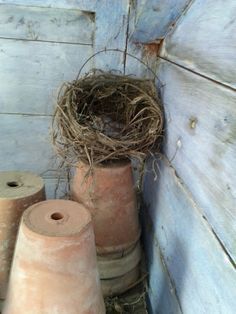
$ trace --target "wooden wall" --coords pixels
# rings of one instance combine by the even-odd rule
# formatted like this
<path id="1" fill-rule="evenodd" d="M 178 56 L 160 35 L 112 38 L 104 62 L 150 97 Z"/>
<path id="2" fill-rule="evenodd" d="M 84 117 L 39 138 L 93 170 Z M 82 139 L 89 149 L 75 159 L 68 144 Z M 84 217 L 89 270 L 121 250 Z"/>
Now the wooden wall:
<path id="1" fill-rule="evenodd" d="M 80 68 L 89 57 L 96 51 L 112 48 L 126 49 L 126 45 L 129 5 L 129 0 L 123 0 L 115 3 L 106 1 L 60 0 L 61 1 L 43 0 L 0 0 L 0 135 L 0 170 L 29 170 L 42 175 L 45 181 L 47 189 L 47 195 L 50 199 L 55 196 L 55 189 L 58 193 L 57 197 L 63 196 L 65 189 L 65 175 L 58 170 L 58 162 L 53 151 L 50 138 L 51 124 L 57 92 L 63 82 L 75 79 Z M 99 54 L 89 62 L 83 70 L 85 72 L 94 67 L 105 69 L 111 69 L 124 70 L 125 64 L 124 54 L 114 52 Z M 61 183 L 58 190 L 58 176 L 62 177 Z"/>
<path id="2" fill-rule="evenodd" d="M 135 21 L 135 28 L 133 32 L 131 37 L 133 42 L 145 44 L 150 42 L 154 43 L 165 37 L 167 32 L 175 23 L 188 6 L 192 0 L 167 0 L 163 1 L 159 0 L 137 0 L 135 8 L 136 12 Z"/>
<path id="3" fill-rule="evenodd" d="M 63 82 L 74 79 L 83 63 L 94 53 L 103 49 L 118 48 L 125 52 L 127 51 L 139 57 L 143 57 L 138 46 L 131 46 L 131 39 L 134 35 L 136 43 L 141 43 L 142 39 L 139 35 L 138 29 L 145 23 L 147 12 L 154 12 L 152 6 L 148 6 L 147 11 L 142 3 L 125 0 L 115 1 L 97 0 L 0 0 L 0 135 L 0 143 L 1 147 L 0 158 L 1 170 L 12 170 L 16 169 L 33 171 L 42 175 L 46 182 L 48 198 L 54 197 L 58 182 L 58 175 L 62 178 L 57 197 L 63 196 L 66 188 L 64 174 L 58 171 L 58 162 L 55 158 L 50 139 L 51 122 L 58 90 Z M 95 67 L 107 70 L 113 69 L 131 73 L 148 75 L 143 66 L 134 59 L 122 53 L 113 51 L 98 54 L 86 65 L 83 72 Z M 177 18 L 188 0 L 179 0 L 175 7 L 169 2 L 162 6 L 162 10 L 155 10 L 158 19 L 166 15 L 162 30 L 162 34 L 166 32 L 173 16 Z M 149 56 L 144 57 L 145 61 L 151 63 Z"/>
<path id="4" fill-rule="evenodd" d="M 1 170 L 19 169 L 33 171 L 42 175 L 46 182 L 48 197 L 53 197 L 58 184 L 58 164 L 50 142 L 50 127 L 57 91 L 62 82 L 74 79 L 84 61 L 96 51 L 106 48 L 116 48 L 133 53 L 158 70 L 158 74 L 162 82 L 162 96 L 165 108 L 166 124 L 166 135 L 163 161 L 154 163 L 159 177 L 155 182 L 151 170 L 144 179 L 144 236 L 149 274 L 149 303 L 153 313 L 188 313 L 226 314 L 234 313 L 236 308 L 236 283 L 235 266 L 236 244 L 235 208 L 236 190 L 235 150 L 236 132 L 235 104 L 236 48 L 235 28 L 236 1 L 211 0 L 139 1 L 75 0 L 0 0 L 0 158 Z M 85 68 L 84 72 L 95 66 L 104 69 L 117 69 L 132 73 L 144 73 L 144 68 L 135 60 L 120 53 L 109 52 L 97 55 Z M 66 187 L 62 184 L 59 188 L 58 197 L 62 195 Z M 153 160 L 149 160 L 147 167 L 152 168 Z M 160 52 L 160 41 L 166 37 Z"/>
<path id="5" fill-rule="evenodd" d="M 236 247 L 236 93 L 235 85 L 236 53 L 235 29 L 236 25 L 236 1 L 195 0 L 179 20 L 176 26 L 167 35 L 158 58 L 158 74 L 162 82 L 162 97 L 165 108 L 166 124 L 166 133 L 163 159 L 157 166 L 158 179 L 155 183 L 153 174 L 149 172 L 144 181 L 144 196 L 146 219 L 145 234 L 150 274 L 150 282 L 149 299 L 153 313 L 206 313 L 210 314 L 223 313 L 235 313 L 236 305 L 236 274 L 235 269 Z M 151 169 L 152 159 L 147 166 Z M 168 285 L 171 292 L 166 292 Z"/>

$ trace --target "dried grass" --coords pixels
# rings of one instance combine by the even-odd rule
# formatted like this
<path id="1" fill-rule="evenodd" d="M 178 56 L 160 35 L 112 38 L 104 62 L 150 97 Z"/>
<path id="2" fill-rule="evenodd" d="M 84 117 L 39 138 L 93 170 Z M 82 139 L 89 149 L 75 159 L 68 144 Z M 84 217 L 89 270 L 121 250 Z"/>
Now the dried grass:
<path id="1" fill-rule="evenodd" d="M 73 165 L 80 160 L 91 165 L 101 164 L 118 160 L 136 158 L 143 160 L 154 147 L 157 152 L 162 137 L 163 129 L 163 112 L 161 103 L 154 84 L 151 80 L 146 80 L 123 75 L 103 72 L 99 70 L 95 70 L 83 77 L 73 81 L 64 84 L 59 92 L 57 104 L 53 119 L 53 143 L 59 155 L 69 164 Z"/>

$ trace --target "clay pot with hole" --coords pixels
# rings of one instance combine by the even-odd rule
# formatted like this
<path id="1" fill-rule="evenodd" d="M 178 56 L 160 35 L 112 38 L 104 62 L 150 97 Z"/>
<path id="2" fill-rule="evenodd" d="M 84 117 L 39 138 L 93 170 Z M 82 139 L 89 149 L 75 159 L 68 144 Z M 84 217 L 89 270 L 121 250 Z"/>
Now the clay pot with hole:
<path id="1" fill-rule="evenodd" d="M 63 314 L 101 314 L 105 313 L 105 308 L 101 290 L 97 266 L 95 245 L 90 213 L 81 205 L 72 201 L 60 200 L 52 200 L 39 203 L 30 207 L 24 212 L 19 230 L 11 272 L 8 293 L 5 305 L 3 311 L 4 314 L 38 314 L 47 313 L 54 314 L 58 313 Z"/>
<path id="2" fill-rule="evenodd" d="M 78 163 L 72 183 L 71 190 L 71 198 L 88 208 L 92 216 L 94 228 L 96 246 L 98 255 L 114 255 L 122 256 L 124 252 L 135 246 L 140 236 L 140 230 L 137 205 L 131 164 L 129 161 L 113 163 L 106 166 L 94 166 L 90 172 L 90 166 L 83 163 Z"/>
<path id="3" fill-rule="evenodd" d="M 38 176 L 29 172 L 9 171 L 0 172 L 0 298 L 3 299 L 6 297 L 7 286 L 12 258 L 19 224 L 22 214 L 26 208 L 33 204 L 41 201 L 45 199 L 44 184 L 42 179 Z"/>

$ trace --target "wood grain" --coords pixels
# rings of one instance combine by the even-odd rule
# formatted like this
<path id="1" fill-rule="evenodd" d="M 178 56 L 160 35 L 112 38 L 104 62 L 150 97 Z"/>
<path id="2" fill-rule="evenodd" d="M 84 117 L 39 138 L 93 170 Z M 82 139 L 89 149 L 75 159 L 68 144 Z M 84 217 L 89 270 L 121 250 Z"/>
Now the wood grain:
<path id="1" fill-rule="evenodd" d="M 136 14 L 135 29 L 131 37 L 133 42 L 139 43 L 143 43 L 156 42 L 159 38 L 164 38 L 171 26 L 179 17 L 191 1 L 192 0 L 167 0 L 163 1 L 159 0 L 138 0 L 136 6 Z"/>
<path id="2" fill-rule="evenodd" d="M 78 10 L 61 9 L 36 7 L 13 5 L 0 5 L 0 38 L 10 38 L 30 40 L 44 41 L 92 45 L 95 27 L 93 16 Z"/>
<path id="3" fill-rule="evenodd" d="M 236 111 L 235 103 L 236 101 L 236 93 L 230 90 L 166 62 L 161 62 L 159 70 L 159 74 L 164 86 L 162 92 L 163 99 L 165 108 L 167 128 L 166 137 L 166 153 L 176 170 L 178 174 L 185 183 L 210 224 L 234 261 L 236 257 L 236 213 L 235 209 L 236 197 Z"/>
<path id="4" fill-rule="evenodd" d="M 67 195 L 67 181 L 65 180 L 61 180 L 58 184 L 58 178 L 43 178 L 45 183 L 46 197 L 46 199 L 60 199 L 60 198 L 64 199 Z"/>
<path id="5" fill-rule="evenodd" d="M 153 223 L 156 238 L 158 239 L 159 245 L 169 272 L 171 275 L 181 307 L 183 313 L 193 314 L 198 313 L 206 313 L 213 314 L 224 313 L 231 314 L 235 313 L 236 303 L 235 295 L 236 291 L 236 272 L 222 248 L 209 227 L 200 210 L 180 181 L 176 175 L 174 169 L 168 166 L 168 162 L 162 162 L 159 166 L 160 171 L 156 182 L 154 181 L 153 172 L 148 171 L 144 183 L 144 200 Z M 149 168 L 151 168 L 152 159 L 150 161 Z"/>
<path id="6" fill-rule="evenodd" d="M 92 53 L 92 47 L 87 46 L 37 42 L 0 39 L 0 78 L 1 82 L 0 89 L 0 113 L 18 113 L 41 114 L 45 115 L 52 114 L 58 90 L 63 82 L 73 80 L 77 75 L 79 69 L 86 59 L 88 55 Z M 93 64 L 91 61 L 83 71 L 87 71 Z"/>
<path id="7" fill-rule="evenodd" d="M 95 6 L 96 18 L 96 32 L 94 40 L 94 51 L 97 52 L 106 49 L 119 49 L 124 52 L 116 52 L 112 51 L 104 52 L 95 56 L 95 63 L 97 68 L 102 69 L 108 71 L 112 70 L 119 71 L 123 73 L 125 65 L 125 54 L 127 42 L 126 43 L 127 36 L 127 32 L 129 20 L 129 0 L 121 0 L 119 1 L 97 1 Z"/>
<path id="8" fill-rule="evenodd" d="M 30 6 L 39 7 L 54 8 L 73 9 L 77 9 L 87 11 L 94 11 L 96 5 L 98 1 L 100 2 L 100 0 L 50 0 L 0 0 L 0 4 L 12 4 L 22 6 Z"/>
<path id="9" fill-rule="evenodd" d="M 175 288 L 165 263 L 164 258 L 160 250 L 159 244 L 154 232 L 153 228 L 153 224 L 149 216 L 148 210 L 146 207 L 142 216 L 142 220 L 144 227 L 142 231 L 142 235 L 145 246 L 144 247 L 147 259 L 146 260 L 148 272 L 148 283 L 149 289 L 148 293 L 149 307 L 151 309 L 150 313 L 157 314 L 155 313 L 164 314 L 178 314 L 182 313 L 178 300 L 175 293 Z"/>
<path id="10" fill-rule="evenodd" d="M 53 157 L 54 155 L 50 141 L 50 137 L 49 133 L 50 131 L 51 117 L 41 116 L 8 115 L 0 115 L 0 145 L 1 149 L 0 160 L 1 170 L 20 170 L 31 171 L 39 174 L 43 173 L 47 170 L 56 168 L 55 160 Z"/>
<path id="11" fill-rule="evenodd" d="M 174 30 L 166 37 L 161 54 L 161 56 L 166 58 L 192 70 L 212 78 L 226 85 L 236 88 L 236 36 L 236 18 L 236 1 L 225 1 L 205 0 L 207 1 L 196 0 Z"/>

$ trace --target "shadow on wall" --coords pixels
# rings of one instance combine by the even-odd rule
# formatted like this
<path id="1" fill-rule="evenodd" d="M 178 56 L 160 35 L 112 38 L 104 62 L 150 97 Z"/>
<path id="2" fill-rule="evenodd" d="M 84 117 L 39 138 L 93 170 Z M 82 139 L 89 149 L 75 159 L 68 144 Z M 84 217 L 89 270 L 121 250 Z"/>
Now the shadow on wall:
<path id="1" fill-rule="evenodd" d="M 168 217 L 171 211 L 165 211 L 166 207 L 175 207 L 175 204 L 168 204 L 169 187 L 165 181 L 164 163 L 150 156 L 146 164 L 146 173 L 143 184 L 143 198 L 141 208 L 141 218 L 143 233 L 143 240 L 147 265 L 149 276 L 148 284 L 149 288 L 148 295 L 149 313 L 177 314 L 182 312 L 180 303 L 181 293 L 184 283 L 185 270 L 186 270 L 187 257 L 179 239 L 175 236 L 175 232 L 165 232 L 171 230 L 175 229 L 175 223 L 172 217 Z M 173 271 L 176 264 L 175 278 L 178 288 L 176 292 L 176 284 L 173 280 L 170 273 L 169 268 Z M 154 168 L 157 169 L 155 175 Z M 155 181 L 155 176 L 157 177 Z"/>

